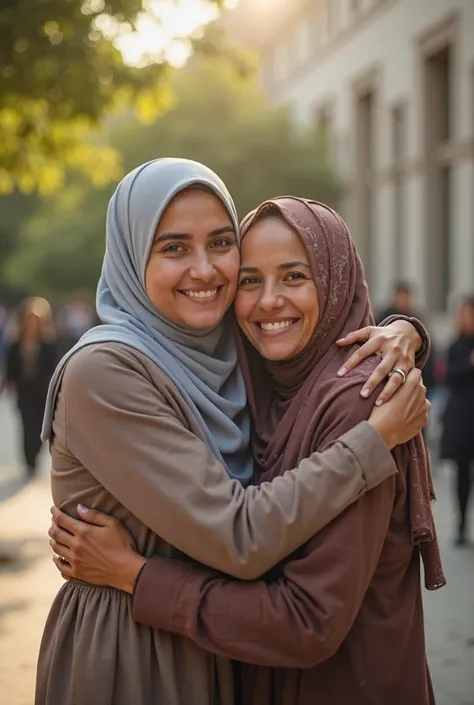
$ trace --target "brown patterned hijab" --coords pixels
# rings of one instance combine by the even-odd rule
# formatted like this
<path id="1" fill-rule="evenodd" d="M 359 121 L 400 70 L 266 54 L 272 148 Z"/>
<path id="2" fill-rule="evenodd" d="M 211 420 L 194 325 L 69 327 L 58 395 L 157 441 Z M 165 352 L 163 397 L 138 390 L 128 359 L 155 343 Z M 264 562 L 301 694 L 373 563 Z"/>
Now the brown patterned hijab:
<path id="1" fill-rule="evenodd" d="M 265 361 L 246 339 L 240 342 L 241 361 L 254 422 L 253 450 L 264 478 L 269 479 L 294 467 L 316 450 L 324 450 L 342 434 L 370 416 L 374 398 L 365 401 L 360 395 L 361 386 L 378 362 L 372 357 L 344 378 L 337 377 L 337 372 L 349 355 L 347 349 L 336 346 L 336 341 L 349 332 L 374 323 L 362 264 L 347 227 L 341 217 L 330 208 L 318 202 L 288 196 L 267 201 L 245 218 L 242 224 L 242 238 L 256 220 L 268 214 L 277 214 L 300 235 L 306 249 L 319 298 L 320 318 L 312 337 L 305 349 L 291 359 L 282 361 Z M 431 589 L 443 586 L 444 582 L 431 506 L 434 495 L 429 459 L 421 433 L 414 440 L 395 450 L 394 456 L 400 470 L 407 473 L 409 510 L 412 542 L 420 548 L 424 564 L 426 588 Z"/>

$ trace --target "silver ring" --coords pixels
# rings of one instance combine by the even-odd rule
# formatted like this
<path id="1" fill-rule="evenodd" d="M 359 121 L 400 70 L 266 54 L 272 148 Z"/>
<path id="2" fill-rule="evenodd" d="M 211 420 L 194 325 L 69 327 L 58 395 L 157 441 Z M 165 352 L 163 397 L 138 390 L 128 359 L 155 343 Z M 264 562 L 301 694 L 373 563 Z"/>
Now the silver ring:
<path id="1" fill-rule="evenodd" d="M 394 367 L 391 372 L 390 371 L 389 377 L 393 375 L 394 374 L 399 374 L 402 378 L 402 384 L 406 383 L 407 375 L 404 371 L 404 370 L 398 367 Z"/>

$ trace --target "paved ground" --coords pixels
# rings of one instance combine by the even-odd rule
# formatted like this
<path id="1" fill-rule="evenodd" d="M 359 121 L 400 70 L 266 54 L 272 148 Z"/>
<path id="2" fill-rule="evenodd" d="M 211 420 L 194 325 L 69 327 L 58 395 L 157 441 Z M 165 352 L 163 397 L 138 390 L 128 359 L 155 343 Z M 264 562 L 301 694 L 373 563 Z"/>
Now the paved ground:
<path id="1" fill-rule="evenodd" d="M 0 563 L 0 702 L 4 705 L 32 705 L 36 657 L 43 624 L 53 597 L 61 582 L 51 561 L 46 532 L 49 525 L 49 512 L 50 500 L 47 476 L 47 455 L 44 456 L 41 478 L 26 486 L 22 486 L 17 460 L 17 429 L 11 409 L 0 398 L 0 550 L 14 556 L 14 563 Z M 428 655 L 437 694 L 437 705 L 474 705 L 474 547 L 455 551 L 450 546 L 451 521 L 448 480 L 445 472 L 438 468 L 436 476 L 438 499 L 436 511 L 445 567 L 449 583 L 442 591 L 425 595 L 425 604 L 428 645 Z"/>

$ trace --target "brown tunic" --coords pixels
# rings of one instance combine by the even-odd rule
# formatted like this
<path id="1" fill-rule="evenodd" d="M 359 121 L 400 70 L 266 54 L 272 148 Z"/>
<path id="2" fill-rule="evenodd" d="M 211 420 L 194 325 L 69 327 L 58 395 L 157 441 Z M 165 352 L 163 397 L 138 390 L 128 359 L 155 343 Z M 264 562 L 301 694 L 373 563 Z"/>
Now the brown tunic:
<path id="1" fill-rule="evenodd" d="M 121 520 L 133 536 L 139 552 L 145 556 L 190 557 L 243 580 L 257 578 L 308 539 L 366 491 L 394 473 L 395 465 L 382 441 L 368 424 L 360 424 L 327 450 L 301 462 L 298 469 L 261 486 L 244 489 L 238 481 L 229 479 L 225 469 L 210 453 L 198 425 L 173 384 L 148 358 L 120 344 L 99 344 L 82 349 L 68 362 L 55 411 L 51 448 L 53 500 L 61 508 L 74 517 L 79 502 L 108 513 Z M 46 625 L 39 657 L 35 705 L 234 705 L 232 665 L 229 659 L 210 654 L 186 638 L 138 624 L 133 618 L 131 597 L 115 589 L 92 586 L 73 580 L 63 586 L 54 602 Z"/>
<path id="2" fill-rule="evenodd" d="M 138 580 L 134 597 L 134 616 L 139 622 L 187 636 L 204 649 L 254 665 L 240 665 L 241 705 L 433 705 L 435 701 L 426 662 L 420 576 L 420 555 L 411 540 L 407 491 L 408 447 L 402 445 L 394 452 L 400 472 L 363 496 L 288 560 L 261 580 L 250 583 L 235 581 L 203 568 L 164 558 L 154 558 L 146 564 Z"/>

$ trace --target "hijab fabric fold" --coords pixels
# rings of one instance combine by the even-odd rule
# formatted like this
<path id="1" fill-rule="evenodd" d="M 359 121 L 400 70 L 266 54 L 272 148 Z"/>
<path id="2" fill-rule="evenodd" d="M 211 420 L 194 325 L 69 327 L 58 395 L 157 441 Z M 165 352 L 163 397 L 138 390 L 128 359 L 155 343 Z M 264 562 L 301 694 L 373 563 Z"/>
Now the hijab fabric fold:
<path id="1" fill-rule="evenodd" d="M 252 438 L 253 451 L 266 480 L 294 467 L 316 450 L 323 450 L 341 435 L 340 418 L 344 418 L 347 431 L 368 416 L 367 401 L 360 397 L 358 387 L 354 387 L 354 375 L 367 377 L 377 364 L 377 358 L 368 359 L 347 377 L 339 378 L 336 373 L 347 357 L 347 350 L 335 345 L 336 341 L 348 333 L 374 323 L 362 264 L 344 221 L 335 211 L 318 202 L 291 197 L 280 197 L 266 202 L 246 217 L 241 226 L 241 235 L 243 239 L 252 224 L 267 213 L 276 214 L 298 233 L 306 249 L 319 300 L 320 320 L 307 346 L 295 357 L 282 361 L 265 361 L 243 337 L 239 342 L 243 370 L 254 423 Z M 394 456 L 400 467 L 405 467 L 409 455 L 407 482 L 411 536 L 413 544 L 419 547 L 424 565 L 425 584 L 428 589 L 435 589 L 445 584 L 431 508 L 434 492 L 429 459 L 421 433 L 407 444 L 395 450 Z"/>
<path id="2" fill-rule="evenodd" d="M 239 224 L 234 203 L 224 184 L 216 174 L 202 164 L 185 159 L 165 158 L 151 161 L 136 168 L 121 180 L 109 203 L 106 227 L 106 250 L 97 291 L 96 306 L 102 324 L 88 331 L 60 362 L 50 383 L 42 431 L 42 440 L 50 439 L 55 405 L 65 368 L 70 358 L 87 345 L 108 342 L 123 343 L 144 354 L 157 364 L 176 386 L 195 416 L 214 455 L 226 465 L 230 476 L 245 484 L 252 478 L 253 462 L 250 452 L 250 420 L 247 412 L 244 380 L 238 363 L 233 324 L 228 316 L 213 330 L 197 330 L 172 323 L 157 311 L 148 297 L 145 287 L 145 271 L 156 228 L 165 209 L 175 195 L 189 187 L 206 188 L 217 196 L 228 212 L 238 238 Z"/>

